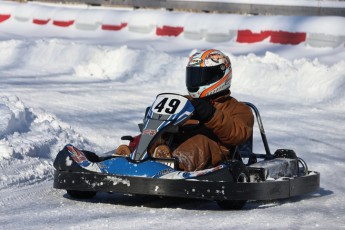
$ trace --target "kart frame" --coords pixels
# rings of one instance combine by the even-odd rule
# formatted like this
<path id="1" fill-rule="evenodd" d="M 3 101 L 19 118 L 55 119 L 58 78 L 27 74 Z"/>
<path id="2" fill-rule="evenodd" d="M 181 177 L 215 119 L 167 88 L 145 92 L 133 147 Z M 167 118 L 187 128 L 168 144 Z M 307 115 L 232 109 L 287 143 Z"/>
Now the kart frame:
<path id="1" fill-rule="evenodd" d="M 209 174 L 191 179 L 176 179 L 154 178 L 129 176 L 90 172 L 86 170 L 77 171 L 69 170 L 55 170 L 53 188 L 79 191 L 108 192 L 113 192 L 127 194 L 137 194 L 175 197 L 192 198 L 220 201 L 229 200 L 267 200 L 287 198 L 312 192 L 318 190 L 320 186 L 320 173 L 306 170 L 304 175 L 291 177 L 283 177 L 276 180 L 270 180 L 255 182 L 241 183 L 234 181 L 229 168 L 224 168 Z M 255 154 L 251 152 L 250 154 L 255 155 L 255 158 L 264 158 L 264 160 L 269 160 L 278 157 L 271 154 L 259 111 L 252 103 L 245 102 L 255 113 L 257 122 L 265 149 L 266 154 Z M 253 140 L 251 139 L 250 147 L 252 151 Z"/>

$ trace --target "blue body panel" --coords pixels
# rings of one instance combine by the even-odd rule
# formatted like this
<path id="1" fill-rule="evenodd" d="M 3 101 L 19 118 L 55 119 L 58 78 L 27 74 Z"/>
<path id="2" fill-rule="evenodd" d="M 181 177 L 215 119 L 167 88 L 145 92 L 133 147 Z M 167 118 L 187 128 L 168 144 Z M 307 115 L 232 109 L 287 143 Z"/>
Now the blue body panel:
<path id="1" fill-rule="evenodd" d="M 107 173 L 126 176 L 152 177 L 159 177 L 168 173 L 175 171 L 175 170 L 168 166 L 151 160 L 148 160 L 137 163 L 133 162 L 130 162 L 127 158 L 123 157 L 117 157 L 112 159 L 101 162 L 98 163 L 99 167 L 107 171 Z"/>
<path id="2" fill-rule="evenodd" d="M 175 170 L 175 169 L 165 164 L 156 161 L 152 159 L 144 160 L 137 162 L 132 161 L 130 158 L 122 157 L 116 157 L 106 160 L 99 162 L 92 162 L 87 159 L 84 152 L 69 144 L 65 147 L 67 147 L 67 151 L 72 160 L 78 164 L 82 168 L 89 171 L 97 173 L 105 173 L 111 175 L 140 177 L 155 178 L 178 179 L 190 179 L 212 173 L 221 169 L 228 168 L 228 165 L 224 164 L 219 165 L 213 168 L 198 171 L 188 172 Z"/>
<path id="3" fill-rule="evenodd" d="M 184 179 L 193 178 L 214 172 L 228 166 L 222 165 L 209 169 L 193 172 L 178 171 L 169 166 L 154 160 L 147 151 L 147 149 L 151 142 L 155 140 L 155 136 L 171 126 L 177 126 L 186 120 L 192 115 L 194 108 L 191 102 L 184 96 L 173 94 L 160 94 L 151 107 L 146 117 L 143 130 L 141 136 L 140 141 L 136 149 L 131 153 L 129 158 L 123 157 L 116 157 L 100 162 L 90 162 L 82 151 L 71 145 L 67 146 L 69 154 L 73 160 L 86 170 L 101 173 L 106 173 L 115 175 L 141 177 L 155 178 Z"/>

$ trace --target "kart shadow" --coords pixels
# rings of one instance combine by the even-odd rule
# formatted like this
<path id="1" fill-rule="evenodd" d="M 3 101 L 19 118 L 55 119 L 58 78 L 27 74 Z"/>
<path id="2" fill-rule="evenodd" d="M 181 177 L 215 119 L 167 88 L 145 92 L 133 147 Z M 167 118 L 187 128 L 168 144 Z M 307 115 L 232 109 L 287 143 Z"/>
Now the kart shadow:
<path id="1" fill-rule="evenodd" d="M 245 209 L 264 209 L 282 205 L 292 203 L 297 203 L 303 201 L 314 199 L 321 197 L 332 195 L 334 192 L 330 190 L 327 190 L 323 188 L 320 188 L 319 190 L 312 193 L 307 194 L 294 197 L 273 200 L 259 201 L 248 202 L 244 208 Z"/>
<path id="2" fill-rule="evenodd" d="M 184 198 L 166 197 L 162 197 L 146 195 L 126 195 L 115 193 L 110 194 L 108 193 L 103 193 L 99 192 L 94 198 L 88 199 L 77 199 L 70 197 L 67 193 L 63 195 L 66 199 L 75 200 L 79 202 L 96 203 L 100 203 L 118 205 L 133 207 L 138 207 L 155 208 L 159 209 L 164 208 L 175 208 L 189 210 L 197 210 L 220 211 L 229 211 L 221 209 L 215 201 L 211 201 L 196 199 Z M 327 190 L 321 187 L 319 190 L 313 193 L 303 195 L 290 198 L 274 200 L 258 201 L 248 201 L 242 210 L 263 209 L 279 206 L 290 203 L 295 203 L 299 202 L 303 200 L 308 200 L 333 194 L 333 191 Z"/>
<path id="3" fill-rule="evenodd" d="M 76 200 L 79 202 L 96 203 L 100 203 L 118 205 L 133 207 L 140 207 L 155 208 L 159 209 L 164 208 L 176 208 L 190 210 L 220 210 L 220 209 L 216 202 L 196 199 L 184 198 L 168 197 L 164 197 L 145 195 L 126 195 L 115 193 L 110 194 L 108 193 L 98 193 L 94 198 L 88 199 L 79 199 L 73 198 L 67 194 L 64 194 L 64 198 L 72 200 Z"/>

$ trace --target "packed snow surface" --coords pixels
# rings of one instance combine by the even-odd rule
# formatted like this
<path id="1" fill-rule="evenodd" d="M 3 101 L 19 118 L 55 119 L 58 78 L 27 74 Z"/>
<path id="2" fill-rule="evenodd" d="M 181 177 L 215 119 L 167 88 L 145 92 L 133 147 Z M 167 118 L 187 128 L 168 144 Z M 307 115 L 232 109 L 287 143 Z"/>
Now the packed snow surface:
<path id="1" fill-rule="evenodd" d="M 203 41 L 190 41 L 182 38 L 158 37 L 151 34 L 139 35 L 126 31 L 105 33 L 101 31 L 81 32 L 75 29 L 61 30 L 60 35 L 52 36 L 58 32 L 52 26 L 50 31 L 30 30 L 24 22 L 13 27 L 0 25 L 0 229 L 209 229 L 344 229 L 345 177 L 345 122 L 345 49 L 343 45 L 336 48 L 313 48 L 303 45 L 296 46 L 271 44 L 266 41 L 256 44 L 239 44 L 233 41 L 225 43 L 210 43 Z M 309 169 L 321 172 L 321 189 L 313 193 L 289 199 L 266 201 L 249 201 L 242 211 L 221 211 L 215 202 L 168 198 L 163 198 L 100 193 L 93 199 L 82 201 L 73 200 L 62 190 L 52 188 L 54 170 L 52 163 L 58 151 L 67 143 L 102 154 L 112 150 L 124 142 L 119 139 L 124 135 L 134 135 L 138 133 L 137 123 L 141 122 L 145 108 L 151 104 L 158 93 L 167 92 L 186 94 L 184 79 L 184 68 L 188 60 L 188 55 L 194 48 L 217 48 L 229 55 L 233 66 L 232 95 L 240 100 L 254 103 L 260 110 L 271 150 L 279 148 L 291 148 L 308 163 Z M 259 136 L 256 131 L 254 142 L 256 152 L 264 152 Z"/>

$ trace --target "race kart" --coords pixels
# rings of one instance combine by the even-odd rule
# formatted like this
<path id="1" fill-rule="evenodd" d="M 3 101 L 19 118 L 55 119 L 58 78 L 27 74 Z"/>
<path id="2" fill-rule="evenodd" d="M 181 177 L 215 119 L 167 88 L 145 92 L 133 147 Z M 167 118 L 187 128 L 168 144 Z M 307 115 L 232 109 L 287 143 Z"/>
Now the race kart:
<path id="1" fill-rule="evenodd" d="M 54 188 L 67 190 L 68 194 L 75 198 L 91 198 L 98 192 L 111 192 L 127 194 L 137 194 L 201 199 L 216 201 L 222 209 L 241 209 L 245 204 L 247 200 L 268 200 L 293 197 L 318 190 L 320 185 L 320 173 L 313 171 L 309 171 L 306 162 L 298 157 L 293 150 L 285 149 L 279 149 L 271 154 L 262 122 L 258 109 L 252 103 L 246 103 L 255 114 L 257 122 L 265 150 L 265 154 L 258 154 L 253 152 L 253 137 L 246 143 L 235 148 L 239 157 L 225 161 L 218 165 L 199 171 L 188 172 L 178 169 L 178 158 L 153 158 L 149 151 L 154 142 L 163 134 L 169 136 L 169 143 L 173 143 L 174 135 L 178 135 L 179 130 L 184 123 L 190 119 L 193 114 L 194 108 L 192 104 L 186 97 L 175 94 L 164 93 L 157 96 L 151 107 L 146 112 L 143 124 L 138 124 L 141 132 L 140 139 L 127 136 L 122 138 L 131 141 L 130 145 L 135 146 L 134 151 L 128 156 L 117 156 L 113 154 L 103 157 L 89 151 L 79 149 L 71 145 L 67 145 L 58 153 L 54 163 L 55 170 L 54 181 Z"/>

